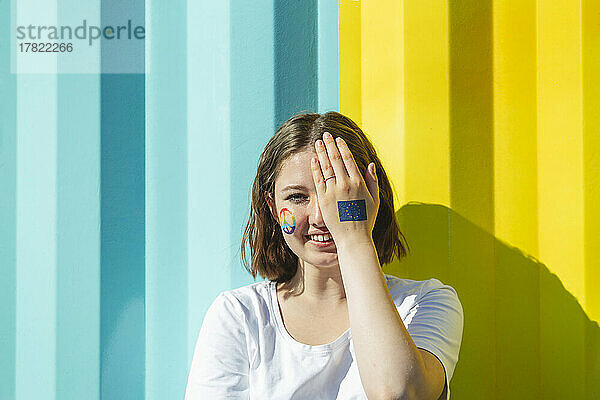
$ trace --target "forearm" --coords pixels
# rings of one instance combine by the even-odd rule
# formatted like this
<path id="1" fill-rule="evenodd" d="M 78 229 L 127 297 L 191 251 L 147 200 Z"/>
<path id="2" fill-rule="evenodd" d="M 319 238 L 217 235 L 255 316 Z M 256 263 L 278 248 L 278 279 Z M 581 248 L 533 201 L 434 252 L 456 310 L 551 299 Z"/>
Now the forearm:
<path id="1" fill-rule="evenodd" d="M 410 394 L 426 393 L 427 373 L 423 359 L 402 321 L 393 302 L 378 260 L 376 249 L 372 241 L 367 241 L 363 244 L 342 244 L 338 248 L 338 257 L 346 294 L 350 325 L 360 377 L 369 399 L 378 399 L 411 398 Z"/>

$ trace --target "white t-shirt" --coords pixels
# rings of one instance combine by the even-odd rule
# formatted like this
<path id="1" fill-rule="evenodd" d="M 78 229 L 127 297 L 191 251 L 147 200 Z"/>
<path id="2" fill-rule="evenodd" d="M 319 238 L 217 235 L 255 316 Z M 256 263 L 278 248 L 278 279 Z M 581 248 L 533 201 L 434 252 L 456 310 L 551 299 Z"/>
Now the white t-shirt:
<path id="1" fill-rule="evenodd" d="M 242 399 L 296 400 L 367 399 L 359 375 L 350 328 L 331 343 L 313 346 L 297 342 L 286 330 L 280 314 L 274 281 L 263 281 L 219 294 L 207 311 L 198 337 L 187 385 L 185 400 Z M 399 314 L 416 346 L 432 353 L 440 360 L 445 370 L 446 382 L 450 382 L 458 359 L 463 327 L 463 310 L 455 290 L 436 279 L 421 281 L 402 279 L 385 274 L 387 284 Z M 451 398 L 448 386 L 446 399 Z"/>

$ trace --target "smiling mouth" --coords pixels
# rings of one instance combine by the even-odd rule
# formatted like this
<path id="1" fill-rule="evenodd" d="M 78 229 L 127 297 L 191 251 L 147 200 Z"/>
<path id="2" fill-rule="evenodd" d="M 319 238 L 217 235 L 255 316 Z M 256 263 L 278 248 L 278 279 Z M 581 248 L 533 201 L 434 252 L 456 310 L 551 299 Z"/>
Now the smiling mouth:
<path id="1" fill-rule="evenodd" d="M 324 235 L 306 235 L 305 237 L 307 238 L 308 242 L 319 247 L 325 247 L 335 243 L 334 242 L 332 237 L 329 233 Z"/>

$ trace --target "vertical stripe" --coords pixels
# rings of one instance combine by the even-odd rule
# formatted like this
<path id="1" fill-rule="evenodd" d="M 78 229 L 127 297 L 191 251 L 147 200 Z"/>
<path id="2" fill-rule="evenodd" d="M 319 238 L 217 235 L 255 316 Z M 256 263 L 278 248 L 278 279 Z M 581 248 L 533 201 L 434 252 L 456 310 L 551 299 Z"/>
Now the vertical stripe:
<path id="1" fill-rule="evenodd" d="M 597 17 L 600 13 L 600 1 L 583 0 L 581 14 L 582 22 L 582 68 L 583 112 L 583 169 L 584 191 L 584 276 L 585 310 L 589 318 L 586 322 L 585 340 L 584 347 L 592 351 L 586 351 L 585 369 L 586 377 L 585 382 L 587 399 L 600 398 L 600 387 L 597 383 L 600 379 L 600 304 L 600 255 L 600 196 L 600 129 L 600 94 L 598 90 L 600 83 L 600 26 Z"/>
<path id="2" fill-rule="evenodd" d="M 16 291 L 16 399 L 47 398 L 51 400 L 56 397 L 56 344 L 57 296 L 56 289 L 57 267 L 56 185 L 57 163 L 57 77 L 51 74 L 22 75 L 17 79 L 17 157 L 16 262 L 17 266 Z M 15 2 L 18 25 L 35 24 L 55 24 L 57 16 L 56 0 L 33 4 L 32 0 Z M 56 56 L 48 56 L 35 65 L 43 65 L 45 71 L 56 71 Z M 17 71 L 21 68 L 29 69 L 23 61 L 28 55 L 19 55 L 17 62 Z M 30 376 L 40 377 L 35 386 L 31 384 Z"/>
<path id="3" fill-rule="evenodd" d="M 16 399 L 45 398 L 51 400 L 56 399 L 56 368 L 57 274 L 56 178 L 57 170 L 57 78 L 54 74 L 22 75 L 17 78 L 17 127 L 16 262 L 17 266 L 16 287 Z M 56 23 L 56 1 L 50 1 L 34 4 L 30 1 L 17 1 L 17 24 L 47 24 Z M 56 70 L 56 57 L 52 56 L 39 61 L 49 71 Z M 35 385 L 31 385 L 31 376 L 38 377 Z M 17 61 L 17 69 L 24 66 Z"/>
<path id="4" fill-rule="evenodd" d="M 57 274 L 56 251 L 57 244 L 56 219 L 56 156 L 57 123 L 56 118 L 56 75 L 19 75 L 17 87 L 17 206 L 16 258 L 17 266 L 16 291 L 16 400 L 40 398 L 54 400 L 56 393 L 56 278 Z M 34 385 L 31 381 L 32 376 L 36 377 Z"/>
<path id="5" fill-rule="evenodd" d="M 144 298 L 145 269 L 144 260 L 145 251 L 144 212 L 144 75 L 116 75 L 102 74 L 101 81 L 101 265 L 101 396 L 113 399 L 144 398 L 145 329 Z"/>
<path id="6" fill-rule="evenodd" d="M 56 359 L 57 377 L 57 393 L 67 398 L 99 399 L 100 361 L 100 160 L 100 77 L 94 74 L 77 75 L 61 74 L 58 78 L 58 99 L 57 116 L 58 134 L 57 157 L 57 188 L 56 192 L 57 212 L 57 317 L 56 321 L 57 351 Z"/>
<path id="7" fill-rule="evenodd" d="M 317 30 L 318 50 L 318 112 L 321 113 L 334 110 L 339 111 L 339 67 L 338 12 L 339 6 L 338 2 L 329 0 L 318 0 L 318 18 L 317 22 L 318 26 Z"/>
<path id="8" fill-rule="evenodd" d="M 537 122 L 537 108 L 536 5 L 535 1 L 495 1 L 494 6 L 494 157 L 495 229 L 496 235 L 534 256 L 538 256 L 537 207 L 537 146 L 535 133 Z"/>
<path id="9" fill-rule="evenodd" d="M 101 266 L 101 397 L 113 399 L 144 398 L 145 392 L 145 174 L 145 74 L 101 74 L 101 81 Z M 140 0 L 128 3 L 106 0 L 102 2 L 102 25 L 109 25 L 122 20 L 123 14 L 133 20 L 144 21 L 144 2 Z M 114 55 L 103 46 L 101 51 L 102 69 L 115 64 Z"/>
<path id="10" fill-rule="evenodd" d="M 238 287 L 253 282 L 251 276 L 239 264 L 239 247 L 245 221 L 248 215 L 251 184 L 254 178 L 260 153 L 267 141 L 274 133 L 277 109 L 282 119 L 288 106 L 296 106 L 289 100 L 279 100 L 279 105 L 275 107 L 275 94 L 284 92 L 285 85 L 276 82 L 275 59 L 277 52 L 274 42 L 275 23 L 274 12 L 277 3 L 232 2 L 229 21 L 230 47 L 230 107 L 229 111 L 230 135 L 229 149 L 230 153 L 229 180 L 219 183 L 230 186 L 230 237 L 226 242 L 230 247 L 229 256 L 210 268 L 226 268 L 231 270 L 231 287 Z M 301 77 L 308 73 L 305 66 L 299 66 L 299 71 L 303 71 Z M 315 92 L 313 88 L 300 96 Z M 208 231 L 206 233 L 211 241 L 214 240 Z M 301 16 L 302 20 L 306 21 L 306 16 Z M 209 225 L 210 229 L 215 225 Z"/>
<path id="11" fill-rule="evenodd" d="M 17 92 L 17 75 L 11 73 L 11 42 L 7 40 L 0 40 L 0 91 L 2 95 L 0 102 L 0 185 L 2 191 L 0 198 L 0 254 L 0 337 L 4 338 L 0 342 L 0 373 L 0 398 L 15 399 L 16 325 L 16 212 L 17 208 L 16 197 L 17 183 L 16 179 L 17 147 L 17 108 L 16 104 Z M 10 1 L 5 1 L 0 4 L 0 37 L 5 38 L 11 37 L 9 31 L 15 16 Z"/>
<path id="12" fill-rule="evenodd" d="M 584 275 L 585 287 L 585 309 L 590 318 L 600 323 L 600 268 L 600 196 L 600 94 L 598 90 L 600 86 L 600 27 L 597 17 L 600 13 L 600 1 L 584 0 L 582 4 L 582 69 L 583 91 L 583 141 L 584 215 L 585 271 Z M 597 368 L 600 369 L 600 358 L 597 362 Z"/>
<path id="13" fill-rule="evenodd" d="M 405 58 L 404 62 L 405 88 L 403 94 L 405 98 L 404 136 L 405 182 L 405 200 L 398 207 L 411 200 L 450 206 L 449 92 L 449 58 L 448 1 L 434 2 L 404 2 L 404 50 Z M 427 35 L 422 31 L 427 26 Z"/>
<path id="14" fill-rule="evenodd" d="M 230 4 L 226 2 L 187 2 L 187 21 L 198 21 L 187 25 L 187 131 L 187 196 L 188 280 L 187 285 L 188 297 L 187 366 L 188 372 L 194 348 L 204 313 L 220 291 L 230 289 L 232 264 L 230 243 L 231 237 L 231 153 L 230 144 L 231 126 L 230 29 Z"/>
<path id="15" fill-rule="evenodd" d="M 362 126 L 361 72 L 361 4 L 360 0 L 340 0 L 339 13 L 339 35 L 340 39 L 339 44 L 339 78 L 340 92 L 339 96 L 340 108 L 340 112 L 349 117 L 359 126 Z"/>
<path id="16" fill-rule="evenodd" d="M 449 17 L 450 129 L 450 200 L 452 210 L 480 229 L 468 235 L 462 224 L 451 224 L 449 231 L 451 257 L 454 263 L 466 257 L 480 266 L 458 276 L 459 281 L 477 282 L 473 285 L 470 295 L 479 301 L 470 305 L 469 313 L 478 316 L 477 323 L 470 325 L 463 338 L 467 344 L 471 337 L 478 345 L 478 352 L 470 354 L 471 362 L 489 367 L 485 374 L 471 384 L 470 391 L 474 393 L 485 393 L 485 397 L 494 397 L 504 383 L 497 380 L 496 335 L 495 306 L 496 300 L 494 225 L 494 182 L 492 61 L 492 1 L 450 1 L 448 12 Z M 469 237 L 467 244 L 459 239 Z M 476 342 L 486 337 L 485 343 Z"/>
<path id="17" fill-rule="evenodd" d="M 145 327 L 144 298 L 145 269 L 144 260 L 145 251 L 144 212 L 144 75 L 112 75 L 104 74 L 101 78 L 101 213 L 102 217 L 101 242 L 101 396 L 113 399 L 140 398 L 144 397 Z"/>
<path id="18" fill-rule="evenodd" d="M 537 68 L 536 47 L 536 1 L 504 1 L 494 1 L 493 61 L 494 81 L 494 222 L 496 236 L 529 254 L 537 256 L 537 186 L 536 101 Z M 540 398 L 539 387 L 540 377 L 539 352 L 539 267 L 533 266 L 514 251 L 502 251 L 506 246 L 498 246 L 495 253 L 496 271 L 496 300 L 497 382 L 513 382 L 502 387 L 502 398 Z M 514 320 L 519 320 L 524 329 L 514 329 Z M 521 368 L 514 369 L 514 359 L 521 359 Z M 513 266 L 510 270 L 502 266 Z"/>
<path id="19" fill-rule="evenodd" d="M 275 95 L 275 126 L 277 127 L 293 115 L 301 111 L 307 111 L 316 112 L 318 105 L 318 84 L 317 61 L 318 56 L 317 39 L 317 0 L 307 0 L 300 2 L 289 0 L 274 0 L 274 10 L 273 33 L 275 38 L 274 45 L 274 73 Z"/>
<path id="20" fill-rule="evenodd" d="M 561 278 L 567 288 L 584 303 L 583 276 L 583 165 L 581 67 L 581 37 L 580 8 L 578 3 L 539 2 L 538 56 L 539 68 L 539 125 L 538 136 L 539 188 L 540 256 Z"/>
<path id="21" fill-rule="evenodd" d="M 450 53 L 450 135 L 451 157 L 451 204 L 452 208 L 490 232 L 494 232 L 493 161 L 493 120 L 492 63 L 492 3 L 476 1 L 451 1 L 449 5 Z"/>
<path id="22" fill-rule="evenodd" d="M 447 284 L 456 285 L 465 314 L 465 322 L 460 357 L 464 362 L 464 369 L 462 373 L 462 380 L 458 379 L 454 381 L 466 393 L 477 393 L 484 398 L 496 398 L 496 393 L 502 393 L 504 383 L 498 381 L 496 340 L 497 334 L 496 315 L 496 269 L 495 258 L 499 252 L 493 235 L 456 211 L 448 209 L 448 229 L 447 233 L 449 268 L 452 272 L 455 281 L 449 280 Z M 432 277 L 444 272 L 443 266 L 430 269 Z M 429 252 L 431 245 L 424 241 L 422 251 Z M 477 381 L 471 378 L 476 371 L 478 376 Z M 437 224 L 444 224 L 440 219 Z M 461 397 L 459 392 L 456 397 Z"/>
<path id="23" fill-rule="evenodd" d="M 58 97 L 57 112 L 57 250 L 57 318 L 56 323 L 57 349 L 56 359 L 57 376 L 56 389 L 58 397 L 71 398 L 100 399 L 100 190 L 100 77 L 95 74 L 68 74 L 62 73 L 57 76 Z M 58 25 L 80 24 L 82 15 L 90 25 L 100 25 L 100 3 L 91 6 L 89 2 L 74 0 L 60 0 L 58 6 Z M 99 67 L 100 50 L 98 46 L 89 48 L 84 56 L 89 65 Z M 58 58 L 58 72 L 69 69 L 72 59 Z"/>
<path id="24" fill-rule="evenodd" d="M 404 25 L 401 2 L 389 0 L 374 2 L 365 1 L 361 5 L 361 92 L 362 130 L 371 138 L 394 189 L 394 204 L 398 207 L 405 202 L 406 194 L 405 190 L 404 107 Z"/>
<path id="25" fill-rule="evenodd" d="M 144 75 L 108 75 L 104 74 L 101 79 L 101 129 L 102 133 L 101 158 L 101 213 L 102 217 L 101 236 L 101 358 L 102 397 L 114 399 L 139 398 L 144 397 L 144 344 L 145 340 L 144 309 L 144 157 Z"/>
<path id="26" fill-rule="evenodd" d="M 148 1 L 147 6 L 147 30 L 146 49 L 148 56 L 146 67 L 146 375 L 146 400 L 183 398 L 187 374 L 187 290 L 187 214 L 187 56 L 186 1 Z"/>
<path id="27" fill-rule="evenodd" d="M 556 295 L 558 285 L 562 285 L 585 305 L 583 251 L 584 236 L 583 215 L 583 153 L 581 50 L 581 11 L 579 2 L 539 1 L 538 6 L 538 162 L 539 169 L 538 181 L 539 254 L 541 259 L 560 280 L 558 284 L 553 276 L 543 276 L 541 282 L 541 333 L 542 397 L 569 398 L 584 398 L 585 378 L 584 320 L 580 313 L 559 313 L 556 308 L 561 305 Z M 569 371 L 570 384 L 566 386 L 562 384 L 565 369 Z M 560 345 L 564 337 L 571 338 L 569 346 Z"/>

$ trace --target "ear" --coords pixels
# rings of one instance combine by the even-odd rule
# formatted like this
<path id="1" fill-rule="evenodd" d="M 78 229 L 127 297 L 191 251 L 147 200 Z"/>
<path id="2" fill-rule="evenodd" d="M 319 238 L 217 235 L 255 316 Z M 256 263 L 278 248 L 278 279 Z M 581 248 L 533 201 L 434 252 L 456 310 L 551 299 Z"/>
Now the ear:
<path id="1" fill-rule="evenodd" d="M 276 211 L 275 202 L 270 193 L 269 193 L 265 191 L 264 194 L 265 199 L 273 217 L 278 224 L 279 222 L 278 216 Z"/>

